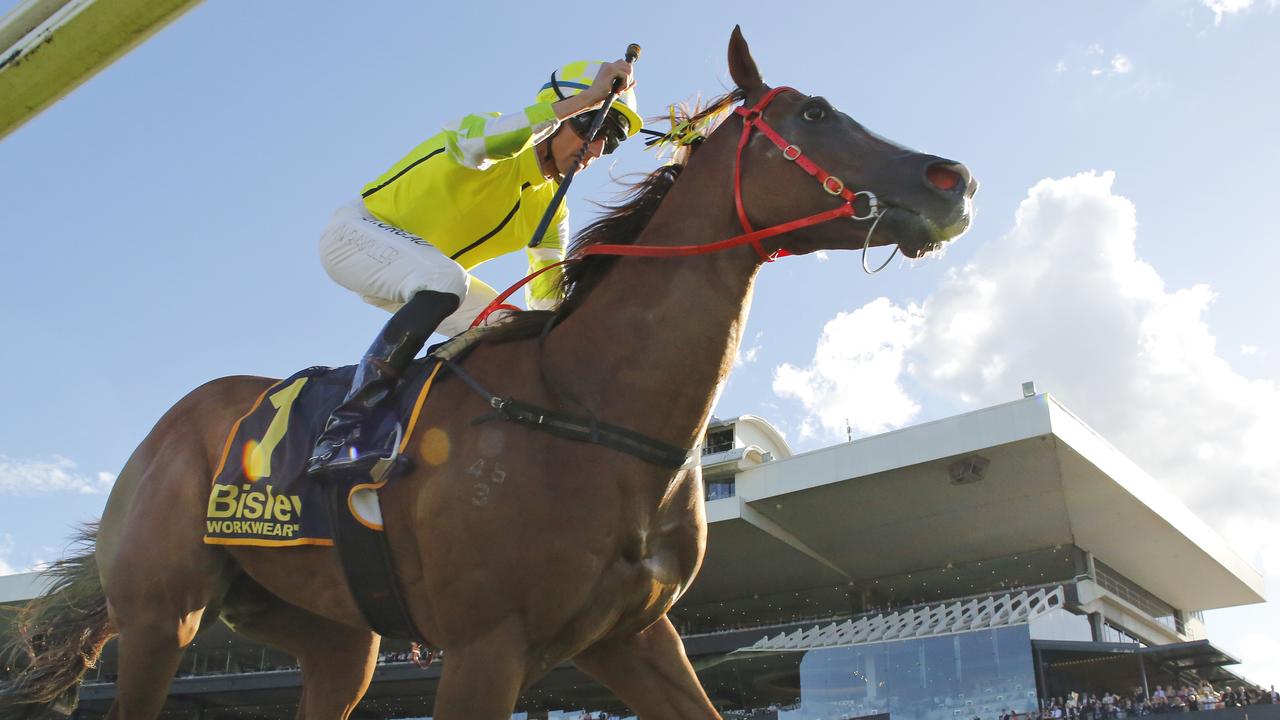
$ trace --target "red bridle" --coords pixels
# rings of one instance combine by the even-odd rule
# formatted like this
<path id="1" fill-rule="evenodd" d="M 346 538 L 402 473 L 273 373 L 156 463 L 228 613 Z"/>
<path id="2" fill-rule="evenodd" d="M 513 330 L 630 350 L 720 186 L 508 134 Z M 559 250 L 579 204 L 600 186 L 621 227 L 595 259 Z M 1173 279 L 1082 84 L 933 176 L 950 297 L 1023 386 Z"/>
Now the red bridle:
<path id="1" fill-rule="evenodd" d="M 763 112 L 779 93 L 794 89 L 784 86 L 770 90 L 753 109 L 738 107 L 733 111 L 744 118 L 743 129 L 737 148 L 734 176 L 734 191 L 736 210 L 745 235 L 736 237 L 748 239 L 764 262 L 790 254 L 783 249 L 767 255 L 758 240 L 842 217 L 858 220 L 872 219 L 878 216 L 878 200 L 871 191 L 851 191 L 840 178 L 827 172 L 803 154 L 800 147 L 787 141 L 764 120 Z M 846 201 L 836 208 L 768 228 L 757 236 L 745 212 L 741 182 L 743 155 L 753 129 L 757 129 L 781 151 L 784 158 L 791 161 L 819 182 L 824 191 Z M 868 200 L 868 213 L 859 217 L 853 205 L 860 194 Z"/>
<path id="2" fill-rule="evenodd" d="M 803 154 L 799 146 L 790 143 L 766 122 L 763 115 L 766 109 L 779 93 L 795 89 L 782 86 L 771 90 L 752 108 L 735 108 L 734 113 L 743 117 L 743 128 L 736 151 L 734 174 L 734 197 L 736 210 L 744 233 L 725 240 L 703 245 L 665 246 L 649 246 L 602 244 L 585 247 L 566 259 L 530 274 L 495 298 L 473 322 L 472 327 L 479 325 L 496 309 L 520 310 L 504 303 L 514 292 L 544 272 L 564 264 L 595 255 L 608 255 L 654 257 L 677 257 L 711 253 L 747 244 L 751 245 L 764 263 L 791 254 L 783 249 L 767 254 L 760 241 L 785 233 L 845 217 L 855 220 L 878 220 L 880 216 L 877 196 L 870 191 L 851 191 L 840 178 L 827 172 Z M 825 192 L 844 201 L 839 207 L 759 230 L 754 229 L 747 217 L 744 205 L 741 181 L 744 150 L 749 142 L 753 130 L 758 130 L 782 151 L 782 155 L 818 181 Z M 869 203 L 867 213 L 859 216 L 853 204 L 860 195 Z"/>

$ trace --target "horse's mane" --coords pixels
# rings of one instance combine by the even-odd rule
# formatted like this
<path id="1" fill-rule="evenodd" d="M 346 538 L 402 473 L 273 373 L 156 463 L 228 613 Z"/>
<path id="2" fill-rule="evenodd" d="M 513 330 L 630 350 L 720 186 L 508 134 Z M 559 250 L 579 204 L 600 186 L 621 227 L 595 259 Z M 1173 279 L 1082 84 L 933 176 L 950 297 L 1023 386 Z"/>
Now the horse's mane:
<path id="1" fill-rule="evenodd" d="M 702 140 L 674 138 L 669 135 L 660 142 L 671 142 L 676 148 L 670 162 L 630 183 L 623 183 L 618 204 L 596 204 L 606 211 L 577 234 L 567 251 L 569 258 L 587 246 L 605 244 L 634 244 L 653 216 Z M 601 255 L 588 257 L 565 265 L 560 285 L 562 300 L 554 310 L 518 312 L 484 336 L 485 342 L 498 343 L 524 339 L 539 335 L 561 321 L 579 307 L 593 288 L 597 286 L 617 260 L 616 256 Z M 683 106 L 673 109 L 672 116 L 660 119 L 673 121 L 673 127 L 698 128 L 701 136 L 707 136 L 725 117 L 727 109 L 746 97 L 742 90 L 736 88 L 704 104 L 699 103 L 692 109 Z"/>

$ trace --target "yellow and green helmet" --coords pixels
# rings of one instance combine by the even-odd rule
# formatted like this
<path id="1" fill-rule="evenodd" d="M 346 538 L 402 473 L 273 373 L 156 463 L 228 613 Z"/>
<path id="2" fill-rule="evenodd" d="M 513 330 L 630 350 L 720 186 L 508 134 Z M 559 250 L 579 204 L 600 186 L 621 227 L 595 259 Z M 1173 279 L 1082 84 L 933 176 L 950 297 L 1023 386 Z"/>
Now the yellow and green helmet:
<path id="1" fill-rule="evenodd" d="M 552 73 L 549 81 L 543 85 L 537 96 L 537 101 L 541 102 L 554 103 L 580 93 L 590 87 L 600 67 L 603 63 L 599 61 L 579 61 L 565 65 Z M 643 126 L 643 120 L 639 112 L 634 90 L 629 88 L 616 98 L 611 108 L 611 113 L 616 113 L 622 118 L 627 139 L 638 133 Z"/>

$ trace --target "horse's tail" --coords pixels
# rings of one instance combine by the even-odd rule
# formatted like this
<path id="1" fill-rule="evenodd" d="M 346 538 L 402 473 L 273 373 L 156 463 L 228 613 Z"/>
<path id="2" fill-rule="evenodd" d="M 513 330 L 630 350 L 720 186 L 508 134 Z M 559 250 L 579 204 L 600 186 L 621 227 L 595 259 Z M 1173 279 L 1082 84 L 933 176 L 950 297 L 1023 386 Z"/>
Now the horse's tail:
<path id="1" fill-rule="evenodd" d="M 103 647 L 112 634 L 94 552 L 98 530 L 98 523 L 88 523 L 81 527 L 76 540 L 79 552 L 56 562 L 43 574 L 53 580 L 47 591 L 18 611 L 15 634 L 0 647 L 0 663 L 12 676 L 0 683 L 0 720 L 30 720 L 55 714 L 70 714 L 78 702 L 78 686 L 85 672 L 96 664 Z"/>

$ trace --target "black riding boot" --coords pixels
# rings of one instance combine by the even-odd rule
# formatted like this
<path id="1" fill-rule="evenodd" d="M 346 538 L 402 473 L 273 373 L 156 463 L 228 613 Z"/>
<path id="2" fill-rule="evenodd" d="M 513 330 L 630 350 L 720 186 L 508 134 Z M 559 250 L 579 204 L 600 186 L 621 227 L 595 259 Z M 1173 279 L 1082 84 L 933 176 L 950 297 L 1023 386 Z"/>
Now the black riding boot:
<path id="1" fill-rule="evenodd" d="M 459 298 L 453 294 L 422 290 L 392 316 L 360 362 L 353 377 L 351 389 L 344 400 L 333 412 L 307 465 L 307 473 L 313 477 L 352 471 L 366 471 L 380 457 L 376 455 L 362 456 L 368 448 L 361 446 L 363 428 L 375 408 L 390 395 L 405 370 L 443 319 L 454 312 L 459 305 Z"/>

